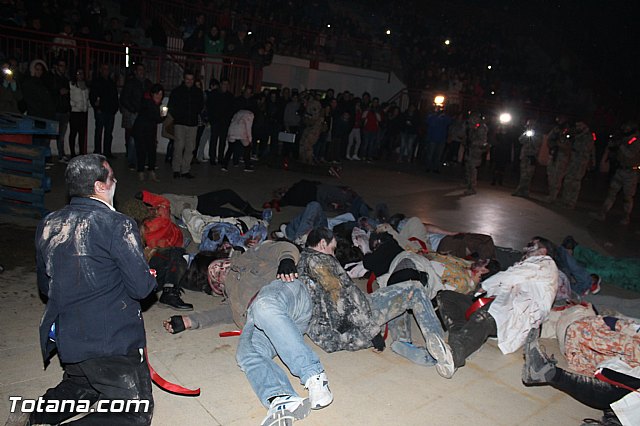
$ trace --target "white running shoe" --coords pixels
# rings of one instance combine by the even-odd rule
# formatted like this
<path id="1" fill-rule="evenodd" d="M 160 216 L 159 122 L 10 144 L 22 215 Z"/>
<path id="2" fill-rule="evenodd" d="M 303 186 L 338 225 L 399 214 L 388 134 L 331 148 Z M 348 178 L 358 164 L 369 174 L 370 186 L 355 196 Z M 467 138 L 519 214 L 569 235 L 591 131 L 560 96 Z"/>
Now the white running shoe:
<path id="1" fill-rule="evenodd" d="M 426 341 L 427 349 L 433 358 L 437 360 L 436 369 L 437 373 L 446 379 L 452 378 L 456 370 L 454 365 L 453 356 L 450 348 L 440 336 L 432 333 L 428 335 Z"/>
<path id="2" fill-rule="evenodd" d="M 309 400 L 311 405 L 311 409 L 320 409 L 329 405 L 333 400 L 333 396 L 329 388 L 328 379 L 324 371 L 319 374 L 311 377 L 305 382 L 305 387 L 309 392 Z"/>
<path id="3" fill-rule="evenodd" d="M 351 158 L 351 160 L 358 161 L 362 160 L 356 155 L 353 155 Z"/>
<path id="4" fill-rule="evenodd" d="M 289 395 L 277 397 L 271 402 L 267 415 L 262 421 L 261 426 L 291 426 L 294 421 L 303 419 L 309 415 L 310 411 L 310 406 L 309 399 L 296 396 Z"/>

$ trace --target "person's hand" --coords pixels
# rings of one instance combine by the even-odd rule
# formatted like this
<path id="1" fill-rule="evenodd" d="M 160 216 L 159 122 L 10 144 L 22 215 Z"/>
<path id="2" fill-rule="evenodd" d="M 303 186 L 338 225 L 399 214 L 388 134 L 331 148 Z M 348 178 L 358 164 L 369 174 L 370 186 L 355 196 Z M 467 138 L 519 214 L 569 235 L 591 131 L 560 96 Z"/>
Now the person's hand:
<path id="1" fill-rule="evenodd" d="M 291 282 L 298 278 L 298 275 L 295 263 L 292 258 L 286 258 L 281 260 L 278 267 L 276 278 L 280 279 L 285 282 Z"/>
<path id="2" fill-rule="evenodd" d="M 245 241 L 245 245 L 247 248 L 251 248 L 257 245 L 259 241 L 259 237 L 252 237 L 254 238 L 249 238 L 246 240 Z"/>

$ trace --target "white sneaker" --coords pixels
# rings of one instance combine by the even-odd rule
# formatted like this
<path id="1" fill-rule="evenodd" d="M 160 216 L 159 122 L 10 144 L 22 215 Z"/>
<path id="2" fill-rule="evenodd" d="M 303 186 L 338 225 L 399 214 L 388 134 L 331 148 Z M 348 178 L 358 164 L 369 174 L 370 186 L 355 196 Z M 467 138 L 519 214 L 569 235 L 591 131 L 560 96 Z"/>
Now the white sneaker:
<path id="1" fill-rule="evenodd" d="M 350 161 L 354 159 L 350 156 L 348 155 L 347 155 L 346 154 L 346 159 Z"/>
<path id="2" fill-rule="evenodd" d="M 454 365 L 453 356 L 450 347 L 446 344 L 442 338 L 437 335 L 432 333 L 427 336 L 426 343 L 427 349 L 432 357 L 437 361 L 436 368 L 437 373 L 445 378 L 452 378 L 456 370 Z"/>
<path id="3" fill-rule="evenodd" d="M 294 421 L 303 419 L 309 415 L 310 411 L 310 406 L 309 399 L 291 395 L 276 397 L 271 403 L 267 415 L 261 423 L 261 426 L 291 426 Z"/>
<path id="4" fill-rule="evenodd" d="M 356 155 L 353 155 L 351 158 L 353 160 L 358 161 L 362 160 Z"/>
<path id="5" fill-rule="evenodd" d="M 324 371 L 319 374 L 311 377 L 305 382 L 305 387 L 309 392 L 309 400 L 311 405 L 311 409 L 320 409 L 329 405 L 333 400 L 333 396 L 329 388 L 328 379 Z"/>

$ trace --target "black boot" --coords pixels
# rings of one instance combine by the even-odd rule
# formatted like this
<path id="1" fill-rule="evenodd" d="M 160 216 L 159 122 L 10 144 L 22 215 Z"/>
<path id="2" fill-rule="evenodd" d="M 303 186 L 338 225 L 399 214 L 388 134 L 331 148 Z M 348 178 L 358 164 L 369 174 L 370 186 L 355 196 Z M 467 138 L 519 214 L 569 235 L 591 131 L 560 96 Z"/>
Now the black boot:
<path id="1" fill-rule="evenodd" d="M 177 287 L 164 287 L 161 295 L 159 299 L 160 303 L 167 305 L 177 310 L 189 311 L 193 310 L 193 305 L 185 302 L 181 298 L 181 294 L 185 291 L 181 288 Z"/>

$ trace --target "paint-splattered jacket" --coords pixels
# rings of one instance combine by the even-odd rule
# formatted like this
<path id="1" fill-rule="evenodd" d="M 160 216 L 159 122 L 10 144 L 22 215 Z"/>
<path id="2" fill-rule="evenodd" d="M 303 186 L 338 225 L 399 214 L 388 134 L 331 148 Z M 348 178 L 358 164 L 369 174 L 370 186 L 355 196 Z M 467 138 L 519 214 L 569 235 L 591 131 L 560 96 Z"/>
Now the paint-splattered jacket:
<path id="1" fill-rule="evenodd" d="M 298 271 L 301 279 L 307 286 L 313 301 L 313 312 L 307 335 L 320 347 L 327 352 L 333 352 L 341 350 L 353 351 L 366 348 L 371 346 L 371 339 L 380 332 L 380 327 L 372 321 L 371 309 L 367 295 L 356 286 L 335 257 L 306 248 L 302 253 L 298 266 Z"/>
<path id="2" fill-rule="evenodd" d="M 35 238 L 38 281 L 40 292 L 48 298 L 40 329 L 41 348 L 46 363 L 56 345 L 62 363 L 74 363 L 93 358 L 127 354 L 131 351 L 145 346 L 145 335 L 139 300 L 145 298 L 157 285 L 144 258 L 138 229 L 133 219 L 112 210 L 105 204 L 92 198 L 73 198 L 67 207 L 50 214 L 39 224 Z M 49 337 L 49 331 L 55 322 L 55 345 Z"/>

